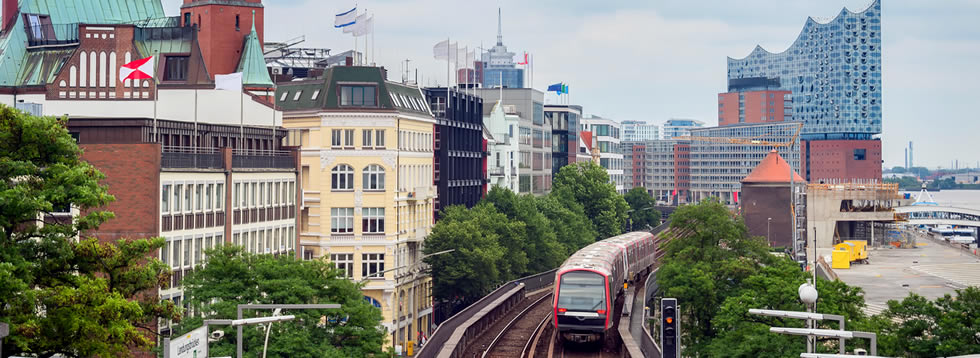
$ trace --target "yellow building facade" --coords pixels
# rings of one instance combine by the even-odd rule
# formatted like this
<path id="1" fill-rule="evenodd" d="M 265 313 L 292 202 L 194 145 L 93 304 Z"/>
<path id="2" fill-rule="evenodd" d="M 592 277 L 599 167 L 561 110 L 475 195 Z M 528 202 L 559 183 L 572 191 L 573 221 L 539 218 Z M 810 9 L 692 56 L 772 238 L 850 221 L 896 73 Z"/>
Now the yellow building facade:
<path id="1" fill-rule="evenodd" d="M 277 93 L 277 101 L 284 109 L 284 125 L 290 132 L 287 145 L 300 146 L 302 201 L 300 220 L 300 250 L 305 259 L 320 259 L 332 262 L 352 280 L 366 283 L 363 292 L 366 299 L 381 309 L 392 343 L 401 346 L 431 332 L 432 303 L 430 278 L 422 273 L 425 267 L 421 262 L 424 239 L 431 230 L 436 189 L 433 185 L 433 130 L 435 121 L 425 104 L 424 96 L 418 88 L 382 80 L 380 69 L 369 67 L 335 67 L 328 70 L 322 79 L 281 85 Z"/>

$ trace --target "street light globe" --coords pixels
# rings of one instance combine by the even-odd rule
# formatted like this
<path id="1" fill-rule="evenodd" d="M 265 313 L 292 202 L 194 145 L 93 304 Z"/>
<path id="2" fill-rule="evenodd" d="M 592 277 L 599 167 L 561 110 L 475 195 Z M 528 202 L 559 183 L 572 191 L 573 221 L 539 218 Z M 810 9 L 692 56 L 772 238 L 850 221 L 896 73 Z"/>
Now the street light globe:
<path id="1" fill-rule="evenodd" d="M 804 283 L 799 286 L 798 292 L 802 301 L 806 304 L 814 304 L 818 297 L 818 293 L 814 286 L 808 283 Z"/>

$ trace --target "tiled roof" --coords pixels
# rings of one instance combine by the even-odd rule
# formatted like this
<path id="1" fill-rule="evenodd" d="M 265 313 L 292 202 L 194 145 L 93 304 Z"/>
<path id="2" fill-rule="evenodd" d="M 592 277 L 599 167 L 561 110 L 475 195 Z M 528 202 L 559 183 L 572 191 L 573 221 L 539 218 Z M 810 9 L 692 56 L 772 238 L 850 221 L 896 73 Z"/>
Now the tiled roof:
<path id="1" fill-rule="evenodd" d="M 253 9 L 253 19 L 250 33 L 245 37 L 244 46 L 238 67 L 237 72 L 242 72 L 242 83 L 246 86 L 268 87 L 270 88 L 275 86 L 271 79 L 265 62 L 264 53 L 262 46 L 259 42 L 257 33 L 255 28 L 254 13 Z"/>
<path id="2" fill-rule="evenodd" d="M 93 24 L 106 24 L 127 23 L 145 19 L 165 17 L 161 0 L 19 0 L 20 13 L 44 14 L 49 16 L 52 24 L 58 28 L 72 24 L 82 23 Z M 9 30 L 0 37 L 0 51 L 4 54 L 0 58 L 0 86 L 44 84 L 60 70 L 59 59 L 64 49 L 53 50 L 33 50 L 29 52 L 26 47 L 28 39 L 22 16 L 16 16 L 14 24 L 10 25 Z M 40 64 L 30 62 L 36 60 L 46 61 Z M 56 51 L 48 55 L 49 51 Z"/>
<path id="3" fill-rule="evenodd" d="M 592 149 L 592 132 L 588 131 L 584 131 L 580 132 L 580 139 L 589 151 L 593 150 Z"/>
<path id="4" fill-rule="evenodd" d="M 772 150 L 753 170 L 753 171 L 741 181 L 744 183 L 790 183 L 790 178 L 789 173 L 791 169 L 789 164 L 780 156 L 776 150 Z M 800 175 L 793 171 L 793 177 L 796 183 L 806 182 Z"/>
<path id="5" fill-rule="evenodd" d="M 358 66 L 335 66 L 327 69 L 322 78 L 279 84 L 276 93 L 276 104 L 285 111 L 296 111 L 326 109 L 363 110 L 371 110 L 384 109 L 426 116 L 431 116 L 428 104 L 421 90 L 417 87 L 388 81 L 384 78 L 382 69 L 378 67 Z M 339 105 L 339 93 L 337 87 L 346 83 L 354 85 L 363 84 L 374 84 L 377 89 L 377 107 L 366 108 L 344 107 Z M 397 98 L 397 102 L 392 100 L 392 96 Z M 314 99 L 313 93 L 318 93 Z"/>

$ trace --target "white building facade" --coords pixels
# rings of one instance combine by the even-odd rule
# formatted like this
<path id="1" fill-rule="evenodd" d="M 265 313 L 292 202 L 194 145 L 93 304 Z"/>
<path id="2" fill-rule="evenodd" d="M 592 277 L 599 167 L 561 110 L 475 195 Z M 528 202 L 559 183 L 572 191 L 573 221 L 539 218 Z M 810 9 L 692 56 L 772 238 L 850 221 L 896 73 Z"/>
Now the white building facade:
<path id="1" fill-rule="evenodd" d="M 621 193 L 625 193 L 624 161 L 624 157 L 621 146 L 621 125 L 617 122 L 613 120 L 599 117 L 593 116 L 582 119 L 583 131 L 591 132 L 599 149 L 600 165 L 607 170 L 611 182 L 615 184 L 617 192 Z"/>

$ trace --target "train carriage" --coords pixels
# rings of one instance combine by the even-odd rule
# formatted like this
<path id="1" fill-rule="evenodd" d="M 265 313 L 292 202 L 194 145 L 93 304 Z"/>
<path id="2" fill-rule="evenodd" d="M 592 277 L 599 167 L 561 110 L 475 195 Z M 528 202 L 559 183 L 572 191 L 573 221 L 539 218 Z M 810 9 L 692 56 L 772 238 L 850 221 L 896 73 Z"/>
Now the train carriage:
<path id="1" fill-rule="evenodd" d="M 553 303 L 554 325 L 562 339 L 580 342 L 594 341 L 602 338 L 606 331 L 613 328 L 614 321 L 612 316 L 616 299 L 623 291 L 627 283 L 631 282 L 653 264 L 655 247 L 654 235 L 648 232 L 631 232 L 590 244 L 569 257 L 556 272 L 554 301 Z"/>

